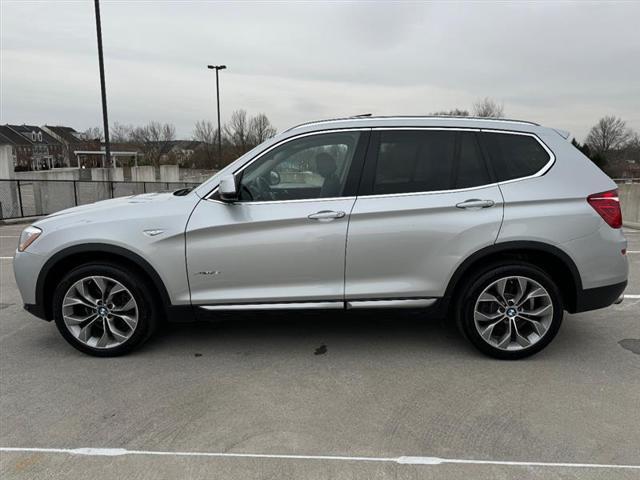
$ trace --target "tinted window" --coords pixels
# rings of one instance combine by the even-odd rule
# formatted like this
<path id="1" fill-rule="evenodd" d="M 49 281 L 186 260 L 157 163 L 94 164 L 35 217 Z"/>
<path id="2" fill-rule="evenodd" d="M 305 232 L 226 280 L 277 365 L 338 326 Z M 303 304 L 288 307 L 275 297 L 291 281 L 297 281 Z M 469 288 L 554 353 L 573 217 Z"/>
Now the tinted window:
<path id="1" fill-rule="evenodd" d="M 503 181 L 533 175 L 542 169 L 550 160 L 549 154 L 536 139 L 528 135 L 492 133 L 482 133 L 481 137 L 489 156 L 494 171 L 499 181 Z"/>
<path id="2" fill-rule="evenodd" d="M 456 165 L 456 173 L 453 179 L 453 188 L 466 188 L 490 183 L 485 165 L 475 133 L 465 132 L 459 133 L 459 156 Z"/>
<path id="3" fill-rule="evenodd" d="M 351 164 L 357 147 L 359 136 L 359 132 L 343 132 L 337 133 L 313 135 L 292 140 L 274 149 L 250 165 L 244 170 L 240 184 L 240 199 L 246 201 L 263 201 L 325 198 L 342 196 Z"/>
<path id="4" fill-rule="evenodd" d="M 381 133 L 373 189 L 373 194 L 386 194 L 435 191 L 469 187 L 490 183 L 486 169 L 474 133 L 470 132 L 444 131 L 386 131 Z"/>

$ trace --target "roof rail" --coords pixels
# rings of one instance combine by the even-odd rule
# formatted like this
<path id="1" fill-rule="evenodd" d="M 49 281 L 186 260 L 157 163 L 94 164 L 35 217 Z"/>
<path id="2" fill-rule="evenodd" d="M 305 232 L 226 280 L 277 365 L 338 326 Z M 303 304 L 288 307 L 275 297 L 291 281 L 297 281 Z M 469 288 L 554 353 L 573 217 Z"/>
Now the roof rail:
<path id="1" fill-rule="evenodd" d="M 370 114 L 362 114 L 349 117 L 345 117 L 328 119 L 316 120 L 302 123 L 294 126 L 284 131 L 290 131 L 301 127 L 318 124 L 333 122 L 356 120 L 361 119 L 365 120 L 378 119 L 453 119 L 464 120 L 515 123 L 530 125 L 535 126 L 541 126 L 538 124 L 533 122 L 515 119 L 465 116 L 443 115 L 423 115 L 425 116 L 415 115 L 373 116 Z"/>
<path id="2" fill-rule="evenodd" d="M 284 131 L 283 133 L 289 131 L 305 126 L 310 125 L 321 123 L 333 122 L 338 121 L 345 121 L 358 119 L 365 118 L 378 118 L 376 117 L 372 117 L 372 113 L 370 113 L 355 115 L 348 117 L 340 117 L 327 119 L 315 120 L 301 123 L 293 126 Z"/>

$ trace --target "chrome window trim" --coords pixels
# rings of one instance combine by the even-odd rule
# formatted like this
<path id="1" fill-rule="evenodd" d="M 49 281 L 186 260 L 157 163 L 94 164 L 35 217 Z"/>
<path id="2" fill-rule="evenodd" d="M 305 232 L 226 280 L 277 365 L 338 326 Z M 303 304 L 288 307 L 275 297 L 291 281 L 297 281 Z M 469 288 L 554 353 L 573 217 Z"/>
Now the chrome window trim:
<path id="1" fill-rule="evenodd" d="M 214 199 L 206 199 L 207 201 L 229 205 L 243 206 L 244 205 L 270 205 L 275 204 L 298 203 L 326 201 L 351 200 L 355 200 L 357 196 L 347 196 L 345 197 L 328 197 L 305 199 L 283 200 L 254 201 L 238 202 L 224 202 L 220 200 Z"/>
<path id="2" fill-rule="evenodd" d="M 320 130 L 312 132 L 308 132 L 288 137 L 283 139 L 261 152 L 234 171 L 232 175 L 238 174 L 265 155 L 274 149 L 285 144 L 298 139 L 310 136 L 334 133 L 350 132 L 355 131 L 371 131 L 371 127 L 352 127 L 350 128 L 336 129 Z M 329 198 L 301 199 L 291 200 L 281 200 L 253 202 L 234 202 L 235 205 L 246 204 L 285 203 L 305 201 L 332 200 L 354 198 L 356 197 L 331 197 Z M 205 200 L 219 203 L 228 204 L 228 202 L 222 202 L 218 200 L 209 198 L 217 192 L 219 185 L 216 185 L 209 193 L 204 196 Z"/>
<path id="3" fill-rule="evenodd" d="M 552 151 L 535 133 L 510 130 L 501 130 L 466 127 L 418 126 L 401 127 L 388 126 L 390 127 L 357 127 L 341 129 L 320 130 L 301 134 L 286 138 L 270 147 L 234 171 L 233 175 L 239 173 L 261 157 L 277 147 L 296 139 L 314 135 L 355 131 L 395 131 L 402 130 L 411 131 L 422 130 L 445 131 L 468 131 L 529 136 L 533 138 L 540 144 L 550 157 L 549 161 L 536 173 L 528 176 L 466 188 L 389 194 L 377 194 L 342 197 L 267 201 L 255 202 L 223 202 L 210 197 L 218 191 L 218 186 L 214 187 L 210 193 L 205 196 L 205 200 L 228 205 L 251 205 L 308 202 L 323 201 L 352 200 L 358 198 L 384 198 L 455 193 L 476 190 L 503 185 L 539 177 L 548 172 L 555 162 L 556 158 Z"/>
<path id="4" fill-rule="evenodd" d="M 445 194 L 463 192 L 468 191 L 472 191 L 497 186 L 499 185 L 498 181 L 490 184 L 484 184 L 480 186 L 462 188 L 458 189 L 454 189 L 434 191 L 409 192 L 403 193 L 385 194 L 381 194 L 361 195 L 357 197 L 358 199 L 381 198 L 401 197 L 412 196 L 432 195 L 439 194 Z"/>
<path id="5" fill-rule="evenodd" d="M 498 183 L 498 185 L 504 185 L 541 176 L 548 172 L 555 162 L 556 158 L 552 150 L 534 133 L 505 130 L 481 129 L 481 132 L 517 135 L 529 136 L 535 139 L 543 148 L 549 156 L 549 161 L 537 172 L 531 175 L 503 181 Z"/>
<path id="6" fill-rule="evenodd" d="M 555 162 L 556 157 L 553 153 L 547 146 L 536 134 L 528 132 L 521 132 L 510 130 L 500 130 L 476 128 L 458 127 L 412 127 L 373 127 L 371 131 L 387 131 L 410 130 L 408 131 L 422 130 L 451 131 L 469 131 L 495 133 L 531 136 L 542 146 L 551 159 L 537 172 L 529 176 L 517 178 L 500 182 L 495 182 L 472 187 L 432 191 L 408 192 L 404 193 L 384 194 L 358 195 L 358 198 L 385 198 L 424 195 L 443 194 L 454 193 L 477 190 L 511 183 L 519 181 L 538 177 L 543 175 L 552 167 Z"/>

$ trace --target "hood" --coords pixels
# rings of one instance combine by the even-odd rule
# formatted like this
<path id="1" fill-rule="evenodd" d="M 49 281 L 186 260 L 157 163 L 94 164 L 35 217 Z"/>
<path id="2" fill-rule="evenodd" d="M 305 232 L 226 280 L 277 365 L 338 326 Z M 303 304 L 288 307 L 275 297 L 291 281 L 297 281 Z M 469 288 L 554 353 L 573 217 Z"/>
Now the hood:
<path id="1" fill-rule="evenodd" d="M 103 219 L 111 220 L 115 217 L 128 218 L 145 215 L 145 211 L 168 208 L 169 204 L 165 207 L 162 203 L 180 203 L 185 200 L 186 196 L 179 197 L 170 192 L 162 192 L 160 193 L 149 193 L 104 200 L 59 211 L 48 216 L 34 223 L 37 227 L 51 227 L 60 224 L 67 225 L 71 223 L 93 223 Z"/>

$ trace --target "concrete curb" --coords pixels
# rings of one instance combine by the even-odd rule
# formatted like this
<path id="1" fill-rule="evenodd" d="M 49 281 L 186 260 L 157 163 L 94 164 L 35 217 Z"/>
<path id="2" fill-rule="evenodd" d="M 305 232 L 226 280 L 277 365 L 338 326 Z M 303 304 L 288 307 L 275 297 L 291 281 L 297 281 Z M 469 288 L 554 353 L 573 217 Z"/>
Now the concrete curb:
<path id="1" fill-rule="evenodd" d="M 640 230 L 640 223 L 637 222 L 623 221 L 623 226 L 629 228 L 636 229 Z"/>
<path id="2" fill-rule="evenodd" d="M 28 224 L 32 223 L 37 220 L 43 218 L 43 216 L 35 216 L 31 217 L 25 217 L 12 219 L 8 219 L 0 220 L 0 225 L 15 225 Z"/>

